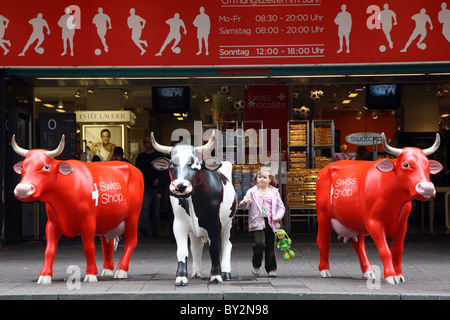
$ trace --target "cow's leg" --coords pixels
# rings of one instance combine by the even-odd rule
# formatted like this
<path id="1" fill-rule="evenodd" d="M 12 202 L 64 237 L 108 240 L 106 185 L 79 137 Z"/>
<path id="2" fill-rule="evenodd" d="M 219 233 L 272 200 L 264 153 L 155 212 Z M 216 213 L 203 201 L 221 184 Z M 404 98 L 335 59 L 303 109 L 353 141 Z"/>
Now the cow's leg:
<path id="1" fill-rule="evenodd" d="M 53 222 L 49 219 L 46 225 L 46 232 L 47 242 L 45 252 L 45 258 L 44 265 L 41 271 L 37 284 L 51 284 L 51 278 L 53 275 L 53 264 L 55 257 L 57 249 L 58 242 L 61 235 L 60 231 Z M 49 206 L 47 206 L 47 210 L 49 210 Z"/>
<path id="2" fill-rule="evenodd" d="M 405 231 L 397 230 L 397 233 L 393 235 L 392 240 L 392 254 L 393 266 L 394 266 L 396 282 L 405 282 L 405 277 L 404 279 L 401 263 L 403 253 L 404 245 L 403 247 L 406 230 L 406 223 L 405 226 Z"/>
<path id="3" fill-rule="evenodd" d="M 173 230 L 175 238 L 177 245 L 177 254 L 178 266 L 176 275 L 176 279 L 175 286 L 185 286 L 188 284 L 187 271 L 187 258 L 189 253 L 188 250 L 188 235 L 189 231 L 187 230 L 185 225 L 181 222 L 179 218 L 175 217 L 173 226 Z"/>
<path id="4" fill-rule="evenodd" d="M 384 271 L 384 276 L 386 284 L 395 285 L 399 283 L 395 277 L 395 273 L 393 265 L 391 252 L 388 245 L 385 234 L 383 226 L 379 223 L 368 223 L 368 230 L 376 245 L 381 259 L 383 263 Z"/>
<path id="5" fill-rule="evenodd" d="M 105 236 L 101 236 L 102 249 L 104 257 L 103 270 L 101 275 L 104 276 L 113 276 L 114 274 L 113 251 L 114 253 L 114 243 L 115 239 L 110 239 L 108 244 Z"/>
<path id="6" fill-rule="evenodd" d="M 191 250 L 193 262 L 192 270 L 192 274 L 191 277 L 194 278 L 202 278 L 202 253 L 204 245 L 204 242 L 202 237 L 196 237 L 191 233 L 189 233 L 189 237 L 191 242 Z"/>
<path id="7" fill-rule="evenodd" d="M 404 241 L 407 230 L 407 220 L 409 216 L 411 209 L 411 203 L 409 202 L 403 206 L 400 216 L 400 222 L 398 223 L 398 227 L 396 233 L 392 237 L 392 256 L 395 273 L 396 280 L 399 282 L 405 282 L 405 279 L 403 275 L 401 263 L 403 253 L 404 245 Z"/>
<path id="8" fill-rule="evenodd" d="M 228 225 L 223 227 L 221 235 L 222 251 L 221 263 L 222 275 L 223 280 L 231 280 L 231 258 L 232 244 L 230 240 L 231 234 L 231 229 L 232 225 L 231 220 Z"/>
<path id="9" fill-rule="evenodd" d="M 326 278 L 331 276 L 329 269 L 329 255 L 331 235 L 331 228 L 332 230 L 331 220 L 324 214 L 318 211 L 317 214 L 318 223 L 318 227 L 317 244 L 319 248 L 320 260 L 319 267 L 320 276 Z"/>
<path id="10" fill-rule="evenodd" d="M 210 239 L 210 245 L 209 249 L 211 260 L 211 274 L 210 283 L 221 283 L 223 282 L 221 274 L 221 266 L 220 262 L 221 250 L 221 229 L 220 224 L 211 230 L 208 230 L 208 234 Z"/>
<path id="11" fill-rule="evenodd" d="M 83 244 L 83 249 L 87 264 L 86 271 L 86 275 L 84 279 L 85 282 L 97 282 L 97 274 L 98 270 L 96 265 L 95 252 L 95 244 L 94 240 L 95 236 L 95 222 L 88 220 L 86 223 L 85 230 L 82 231 L 81 236 Z"/>
<path id="12" fill-rule="evenodd" d="M 365 234 L 361 234 L 357 236 L 358 241 L 357 242 L 352 239 L 351 241 L 352 245 L 356 252 L 358 256 L 362 272 L 363 273 L 362 278 L 365 279 L 375 279 L 375 274 L 373 271 L 372 266 L 367 256 L 364 240 L 366 235 Z"/>
<path id="13" fill-rule="evenodd" d="M 135 214 L 125 219 L 125 232 L 124 230 L 125 242 L 124 251 L 117 267 L 117 270 L 113 278 L 124 279 L 128 277 L 127 273 L 129 268 L 129 263 L 133 252 L 137 244 L 137 239 L 138 225 L 139 215 Z"/>

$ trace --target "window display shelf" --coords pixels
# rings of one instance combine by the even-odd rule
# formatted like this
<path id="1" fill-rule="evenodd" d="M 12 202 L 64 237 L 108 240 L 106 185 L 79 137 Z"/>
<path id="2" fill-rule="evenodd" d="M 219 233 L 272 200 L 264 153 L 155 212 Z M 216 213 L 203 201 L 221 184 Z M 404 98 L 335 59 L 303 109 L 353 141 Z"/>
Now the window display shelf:
<path id="1" fill-rule="evenodd" d="M 334 155 L 334 122 L 331 120 L 313 120 L 310 127 L 310 122 L 306 120 L 292 120 L 288 122 L 288 161 L 286 185 L 286 203 L 287 207 L 286 214 L 287 228 L 289 232 L 293 221 L 307 221 L 309 230 L 316 221 L 315 202 L 315 189 L 317 176 L 321 168 L 332 162 Z"/>

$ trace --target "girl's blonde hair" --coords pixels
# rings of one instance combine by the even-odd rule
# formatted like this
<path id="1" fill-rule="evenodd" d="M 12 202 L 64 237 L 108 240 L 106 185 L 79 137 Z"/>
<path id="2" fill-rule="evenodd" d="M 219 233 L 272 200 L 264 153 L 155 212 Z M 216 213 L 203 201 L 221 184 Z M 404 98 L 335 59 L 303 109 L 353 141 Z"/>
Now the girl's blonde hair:
<path id="1" fill-rule="evenodd" d="M 273 175 L 271 170 L 270 168 L 266 166 L 263 166 L 258 169 L 257 173 L 254 174 L 253 178 L 253 182 L 256 186 L 257 182 L 257 178 L 259 174 L 265 174 L 269 175 L 270 179 L 271 179 L 270 184 L 270 185 L 275 186 L 277 185 L 277 181 L 275 175 Z"/>

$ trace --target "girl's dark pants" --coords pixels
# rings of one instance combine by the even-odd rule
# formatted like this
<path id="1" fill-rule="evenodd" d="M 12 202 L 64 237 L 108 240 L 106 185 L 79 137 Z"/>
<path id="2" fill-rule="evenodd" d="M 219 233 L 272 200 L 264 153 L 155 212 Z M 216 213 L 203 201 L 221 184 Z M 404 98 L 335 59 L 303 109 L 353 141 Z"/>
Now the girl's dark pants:
<path id="1" fill-rule="evenodd" d="M 253 255 L 252 262 L 254 268 L 260 268 L 262 264 L 263 255 L 265 254 L 265 268 L 266 272 L 272 271 L 276 271 L 277 267 L 276 259 L 274 251 L 274 234 L 268 222 L 267 218 L 264 218 L 265 222 L 265 228 L 262 230 L 253 231 L 252 233 L 254 237 L 253 251 Z"/>

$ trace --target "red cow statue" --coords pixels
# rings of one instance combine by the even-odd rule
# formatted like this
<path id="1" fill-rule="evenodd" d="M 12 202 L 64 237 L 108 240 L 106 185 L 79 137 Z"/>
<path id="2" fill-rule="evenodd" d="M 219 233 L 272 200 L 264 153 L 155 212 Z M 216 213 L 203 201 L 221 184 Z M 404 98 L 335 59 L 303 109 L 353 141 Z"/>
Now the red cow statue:
<path id="1" fill-rule="evenodd" d="M 14 190 L 15 198 L 26 202 L 37 200 L 46 203 L 46 208 L 48 219 L 46 230 L 47 243 L 45 253 L 45 261 L 37 284 L 50 284 L 53 273 L 53 264 L 60 236 L 73 237 L 81 235 L 83 248 L 87 263 L 85 282 L 97 282 L 97 270 L 94 239 L 95 235 L 100 235 L 104 257 L 103 271 L 102 275 L 112 276 L 114 268 L 113 253 L 116 241 L 120 235 L 125 234 L 125 246 L 123 254 L 113 278 L 126 278 L 131 255 L 137 243 L 137 229 L 144 189 L 144 181 L 140 170 L 126 162 L 118 161 L 85 163 L 78 160 L 59 161 L 55 159 L 64 149 L 65 139 L 63 135 L 57 149 L 51 151 L 40 149 L 26 150 L 16 145 L 15 136 L 12 137 L 12 146 L 15 152 L 26 158 L 14 166 L 15 173 L 22 174 L 22 179 Z"/>
<path id="2" fill-rule="evenodd" d="M 329 256 L 331 229 L 335 230 L 339 238 L 343 237 L 345 242 L 350 239 L 359 259 L 364 279 L 374 279 L 375 275 L 366 253 L 364 242 L 364 238 L 368 234 L 373 238 L 384 266 L 384 277 L 387 284 L 396 285 L 401 281 L 405 281 L 401 265 L 404 238 L 407 230 L 407 222 L 411 208 L 412 199 L 429 200 L 435 196 L 435 186 L 430 182 L 429 174 L 436 174 L 444 168 L 439 162 L 426 158 L 438 149 L 440 142 L 440 138 L 438 133 L 433 147 L 423 150 L 412 147 L 406 147 L 402 149 L 394 148 L 387 144 L 384 133 L 382 133 L 382 145 L 387 152 L 396 156 L 396 159 L 384 159 L 376 161 L 360 161 L 344 160 L 335 162 L 327 166 L 319 172 L 316 187 L 316 205 L 318 224 L 317 242 L 320 254 L 319 272 L 321 277 L 330 277 L 329 264 Z M 392 237 L 392 250 L 390 250 L 386 239 Z"/>

